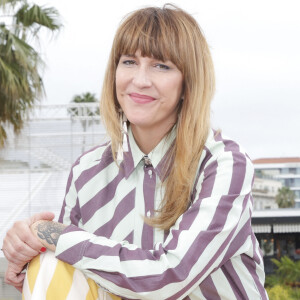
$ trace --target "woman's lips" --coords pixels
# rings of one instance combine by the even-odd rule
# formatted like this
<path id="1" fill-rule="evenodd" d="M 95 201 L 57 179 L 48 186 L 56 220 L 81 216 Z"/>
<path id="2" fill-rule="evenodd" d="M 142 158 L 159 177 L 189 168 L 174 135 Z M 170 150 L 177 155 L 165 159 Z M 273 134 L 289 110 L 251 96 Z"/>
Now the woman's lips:
<path id="1" fill-rule="evenodd" d="M 136 93 L 130 93 L 129 95 L 132 100 L 137 103 L 147 103 L 151 102 L 155 100 L 156 99 L 152 97 L 147 95 L 144 95 Z"/>

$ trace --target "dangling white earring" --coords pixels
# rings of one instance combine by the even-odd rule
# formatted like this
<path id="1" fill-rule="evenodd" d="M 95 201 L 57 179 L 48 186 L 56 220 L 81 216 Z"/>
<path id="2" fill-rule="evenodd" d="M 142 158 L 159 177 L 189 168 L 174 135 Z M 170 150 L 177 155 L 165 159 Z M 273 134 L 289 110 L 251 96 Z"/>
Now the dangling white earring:
<path id="1" fill-rule="evenodd" d="M 127 134 L 128 136 L 127 123 L 127 118 L 125 114 L 124 113 L 123 111 L 122 116 L 122 129 L 123 139 L 122 148 L 124 152 L 128 152 L 129 150 L 128 145 Z"/>
<path id="2" fill-rule="evenodd" d="M 120 144 L 119 147 L 117 156 L 117 160 L 123 161 L 123 153 L 129 151 L 128 145 L 127 134 L 128 134 L 127 127 L 127 118 L 123 111 L 121 109 L 120 111 L 120 124 L 122 136 L 122 147 Z"/>

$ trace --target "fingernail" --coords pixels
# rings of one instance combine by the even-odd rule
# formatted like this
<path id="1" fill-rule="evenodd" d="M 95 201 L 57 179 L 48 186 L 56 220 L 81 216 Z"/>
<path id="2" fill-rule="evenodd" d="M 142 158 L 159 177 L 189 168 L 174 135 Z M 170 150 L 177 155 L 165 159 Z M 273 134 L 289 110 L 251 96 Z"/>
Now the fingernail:
<path id="1" fill-rule="evenodd" d="M 46 247 L 42 247 L 40 250 L 40 252 L 44 252 L 48 249 Z"/>

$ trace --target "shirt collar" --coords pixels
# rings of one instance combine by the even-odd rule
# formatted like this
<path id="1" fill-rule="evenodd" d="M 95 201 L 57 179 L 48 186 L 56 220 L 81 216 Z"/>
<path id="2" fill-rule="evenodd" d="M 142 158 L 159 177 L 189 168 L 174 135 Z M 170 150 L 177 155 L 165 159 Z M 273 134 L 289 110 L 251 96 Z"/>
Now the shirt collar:
<path id="1" fill-rule="evenodd" d="M 164 180 L 168 172 L 164 172 L 163 168 L 166 161 L 174 143 L 176 135 L 176 124 L 172 129 L 170 133 L 163 138 L 159 143 L 148 155 L 148 156 L 151 161 L 153 167 L 159 176 L 162 181 Z M 136 143 L 131 129 L 129 125 L 127 138 L 128 140 L 128 152 L 124 152 L 124 157 L 121 166 L 123 166 L 125 172 L 125 176 L 127 179 L 141 161 L 145 155 L 140 149 Z"/>

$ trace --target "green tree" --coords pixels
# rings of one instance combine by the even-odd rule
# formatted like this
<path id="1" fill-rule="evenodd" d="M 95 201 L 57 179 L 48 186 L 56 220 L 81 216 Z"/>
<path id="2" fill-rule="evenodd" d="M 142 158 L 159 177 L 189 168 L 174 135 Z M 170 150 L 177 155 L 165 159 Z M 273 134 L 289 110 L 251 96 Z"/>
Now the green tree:
<path id="1" fill-rule="evenodd" d="M 285 299 L 289 300 L 300 299 L 300 288 L 299 290 L 300 282 L 300 261 L 292 261 L 288 256 L 283 256 L 280 260 L 274 259 L 270 260 L 276 265 L 276 269 L 275 274 L 269 275 L 266 278 L 266 282 L 265 282 L 269 296 L 270 300 Z"/>
<path id="2" fill-rule="evenodd" d="M 300 282 L 300 261 L 292 261 L 289 257 L 285 256 L 282 256 L 280 260 L 274 259 L 272 259 L 272 262 L 276 265 L 277 269 L 276 268 L 276 273 L 279 278 L 281 283 L 290 284 L 290 285 L 294 285 Z"/>
<path id="3" fill-rule="evenodd" d="M 275 199 L 277 203 L 279 208 L 283 208 L 294 207 L 295 203 L 295 195 L 293 191 L 289 188 L 284 186 L 280 189 L 279 189 Z"/>
<path id="4" fill-rule="evenodd" d="M 27 0 L 0 0 L 0 148 L 3 147 L 7 138 L 6 125 L 11 125 L 16 133 L 19 133 L 23 126 L 26 119 L 27 114 L 37 101 L 39 101 L 44 93 L 43 83 L 41 74 L 44 64 L 40 54 L 32 45 L 39 45 L 39 31 L 44 28 L 51 33 L 58 32 L 61 27 L 59 12 L 54 7 L 45 7 L 34 4 L 30 4 Z"/>
<path id="5" fill-rule="evenodd" d="M 86 132 L 88 126 L 94 121 L 92 117 L 98 116 L 100 113 L 99 107 L 90 107 L 83 105 L 82 106 L 74 107 L 69 107 L 68 109 L 68 113 L 71 117 L 72 121 L 75 117 L 80 120 L 84 133 Z M 94 94 L 87 92 L 80 95 L 75 95 L 71 101 L 71 103 L 84 104 L 89 103 L 93 103 L 98 102 L 98 100 Z M 84 152 L 85 144 L 85 138 L 84 136 L 82 148 L 82 152 Z"/>

